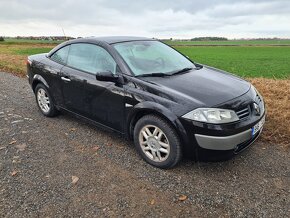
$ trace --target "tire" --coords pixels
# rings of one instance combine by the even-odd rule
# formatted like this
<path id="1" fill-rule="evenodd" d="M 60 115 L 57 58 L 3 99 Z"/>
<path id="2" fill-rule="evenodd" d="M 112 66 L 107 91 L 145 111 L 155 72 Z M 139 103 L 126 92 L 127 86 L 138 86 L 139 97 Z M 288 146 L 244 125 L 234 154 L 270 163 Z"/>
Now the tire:
<path id="1" fill-rule="evenodd" d="M 57 115 L 58 113 L 52 98 L 46 86 L 41 83 L 40 83 L 36 86 L 35 90 L 35 94 L 36 102 L 38 106 L 39 109 L 43 115 L 49 117 L 53 117 Z"/>
<path id="2" fill-rule="evenodd" d="M 175 130 L 167 121 L 160 117 L 155 115 L 146 115 L 139 120 L 138 120 L 135 126 L 134 131 L 134 143 L 138 152 L 145 161 L 154 166 L 160 168 L 166 169 L 174 167 L 182 158 L 182 152 L 180 140 Z"/>

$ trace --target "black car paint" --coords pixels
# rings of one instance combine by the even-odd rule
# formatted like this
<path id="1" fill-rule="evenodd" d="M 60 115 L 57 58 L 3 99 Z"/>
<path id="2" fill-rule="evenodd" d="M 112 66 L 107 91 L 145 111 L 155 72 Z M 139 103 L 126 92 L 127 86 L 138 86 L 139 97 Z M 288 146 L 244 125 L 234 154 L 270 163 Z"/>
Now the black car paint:
<path id="1" fill-rule="evenodd" d="M 173 125 L 181 139 L 184 146 L 185 153 L 190 154 L 194 154 L 198 146 L 194 136 L 195 133 L 219 136 L 225 136 L 237 133 L 250 128 L 261 119 L 264 113 L 260 116 L 251 116 L 247 119 L 233 123 L 220 125 L 203 123 L 191 121 L 181 118 L 182 115 L 198 107 L 217 107 L 227 109 L 237 110 L 255 101 L 256 91 L 249 83 L 237 77 L 222 71 L 205 66 L 190 71 L 185 73 L 166 77 L 134 77 L 128 66 L 116 51 L 111 44 L 117 43 L 121 41 L 144 40 L 151 40 L 142 38 L 128 38 L 120 39 L 112 37 L 103 39 L 89 38 L 69 41 L 60 45 L 53 49 L 50 53 L 30 56 L 29 59 L 32 63 L 28 68 L 29 81 L 33 89 L 39 81 L 43 83 L 51 90 L 52 97 L 58 108 L 68 111 L 86 118 L 96 123 L 123 134 L 130 139 L 134 125 L 138 118 L 143 115 L 149 113 L 153 113 L 158 114 L 167 120 Z M 95 75 L 65 66 L 50 59 L 50 57 L 54 52 L 63 47 L 73 43 L 91 43 L 102 47 L 110 53 L 118 65 L 119 71 L 119 81 L 115 83 L 96 80 Z M 72 82 L 64 82 L 60 77 L 68 77 Z"/>

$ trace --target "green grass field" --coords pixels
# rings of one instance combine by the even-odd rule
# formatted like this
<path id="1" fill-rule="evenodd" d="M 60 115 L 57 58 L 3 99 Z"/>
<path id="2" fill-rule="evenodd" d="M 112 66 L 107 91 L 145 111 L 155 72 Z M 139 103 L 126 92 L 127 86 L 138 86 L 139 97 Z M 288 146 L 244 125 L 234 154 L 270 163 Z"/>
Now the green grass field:
<path id="1" fill-rule="evenodd" d="M 277 78 L 281 79 L 290 77 L 290 47 L 239 47 L 225 47 L 193 46 L 195 47 L 174 46 L 177 50 L 186 55 L 192 60 L 196 62 L 201 63 L 225 70 L 226 71 L 236 74 L 242 77 L 254 77 Z M 43 48 L 28 48 L 16 50 L 13 53 L 20 55 L 29 55 L 49 52 L 52 48 Z"/>
<path id="2" fill-rule="evenodd" d="M 17 49 L 14 50 L 13 53 L 19 55 L 23 55 L 27 56 L 41 53 L 48 53 L 51 49 L 52 48 L 42 47 L 36 48 L 38 47 L 34 48 L 31 48 Z"/>
<path id="3" fill-rule="evenodd" d="M 218 41 L 214 42 L 208 42 L 206 46 L 174 46 L 177 50 L 186 55 L 193 61 L 215 67 L 238 75 L 242 77 L 259 77 L 283 79 L 290 79 L 290 46 L 272 46 L 270 44 L 278 45 L 281 41 L 277 40 L 242 40 L 237 42 L 246 44 L 251 43 L 268 43 L 268 44 L 256 46 L 236 46 L 208 46 L 212 43 L 222 43 Z M 0 43 L 0 66 L 2 70 L 11 71 L 15 73 L 24 74 L 26 69 L 23 63 L 27 56 L 35 54 L 48 52 L 60 42 L 55 41 L 33 40 L 7 40 Z M 290 45 L 290 40 L 283 40 L 283 43 L 287 42 Z M 193 42 L 196 43 L 206 43 L 204 42 Z M 177 42 L 181 44 L 185 42 Z"/>
<path id="4" fill-rule="evenodd" d="M 212 47 L 208 46 L 192 46 L 188 47 L 184 46 L 174 46 L 177 50 L 186 55 L 192 60 L 196 62 L 216 67 L 243 77 L 254 77 L 277 78 L 281 79 L 286 78 L 290 78 L 290 47 L 273 47 L 269 46 L 263 47 L 254 47 L 240 46 L 236 47 L 228 46 L 216 46 Z"/>
<path id="5" fill-rule="evenodd" d="M 289 45 L 290 47 L 290 39 L 287 39 L 283 40 L 238 40 L 218 41 L 163 41 L 167 44 L 172 45 L 228 45 L 226 46 L 233 45 L 245 46 L 248 45 L 255 46 L 259 46 L 276 45 L 274 46 Z"/>

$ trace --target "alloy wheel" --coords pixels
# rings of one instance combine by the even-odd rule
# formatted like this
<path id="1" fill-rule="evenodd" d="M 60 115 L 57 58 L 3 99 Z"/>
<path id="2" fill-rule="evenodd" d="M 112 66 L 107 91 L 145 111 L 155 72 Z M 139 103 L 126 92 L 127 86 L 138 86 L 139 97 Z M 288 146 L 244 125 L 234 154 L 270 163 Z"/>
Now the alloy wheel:
<path id="1" fill-rule="evenodd" d="M 37 101 L 40 108 L 44 113 L 48 113 L 50 110 L 50 101 L 48 95 L 44 89 L 40 88 L 39 88 L 37 92 Z"/>
<path id="2" fill-rule="evenodd" d="M 156 162 L 161 162 L 165 161 L 168 157 L 170 153 L 170 145 L 166 135 L 165 134 L 161 129 L 156 126 L 152 125 L 145 125 L 141 130 L 139 134 L 139 143 L 144 154 L 150 159 Z"/>

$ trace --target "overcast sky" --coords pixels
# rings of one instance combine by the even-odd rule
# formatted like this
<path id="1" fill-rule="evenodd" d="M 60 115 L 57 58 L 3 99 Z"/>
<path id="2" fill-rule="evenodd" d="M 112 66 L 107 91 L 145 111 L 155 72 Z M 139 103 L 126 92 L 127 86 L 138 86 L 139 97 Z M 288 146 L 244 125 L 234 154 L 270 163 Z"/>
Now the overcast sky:
<path id="1" fill-rule="evenodd" d="M 80 0 L 76 1 L 70 0 L 0 0 L 0 35 L 9 36 L 18 36 L 63 35 L 62 27 L 66 35 L 75 37 L 82 36 L 131 35 L 164 38 L 189 38 L 203 36 L 224 36 L 230 38 L 284 37 L 285 38 L 290 38 L 290 0 L 249 0 L 245 1 L 239 0 Z"/>

